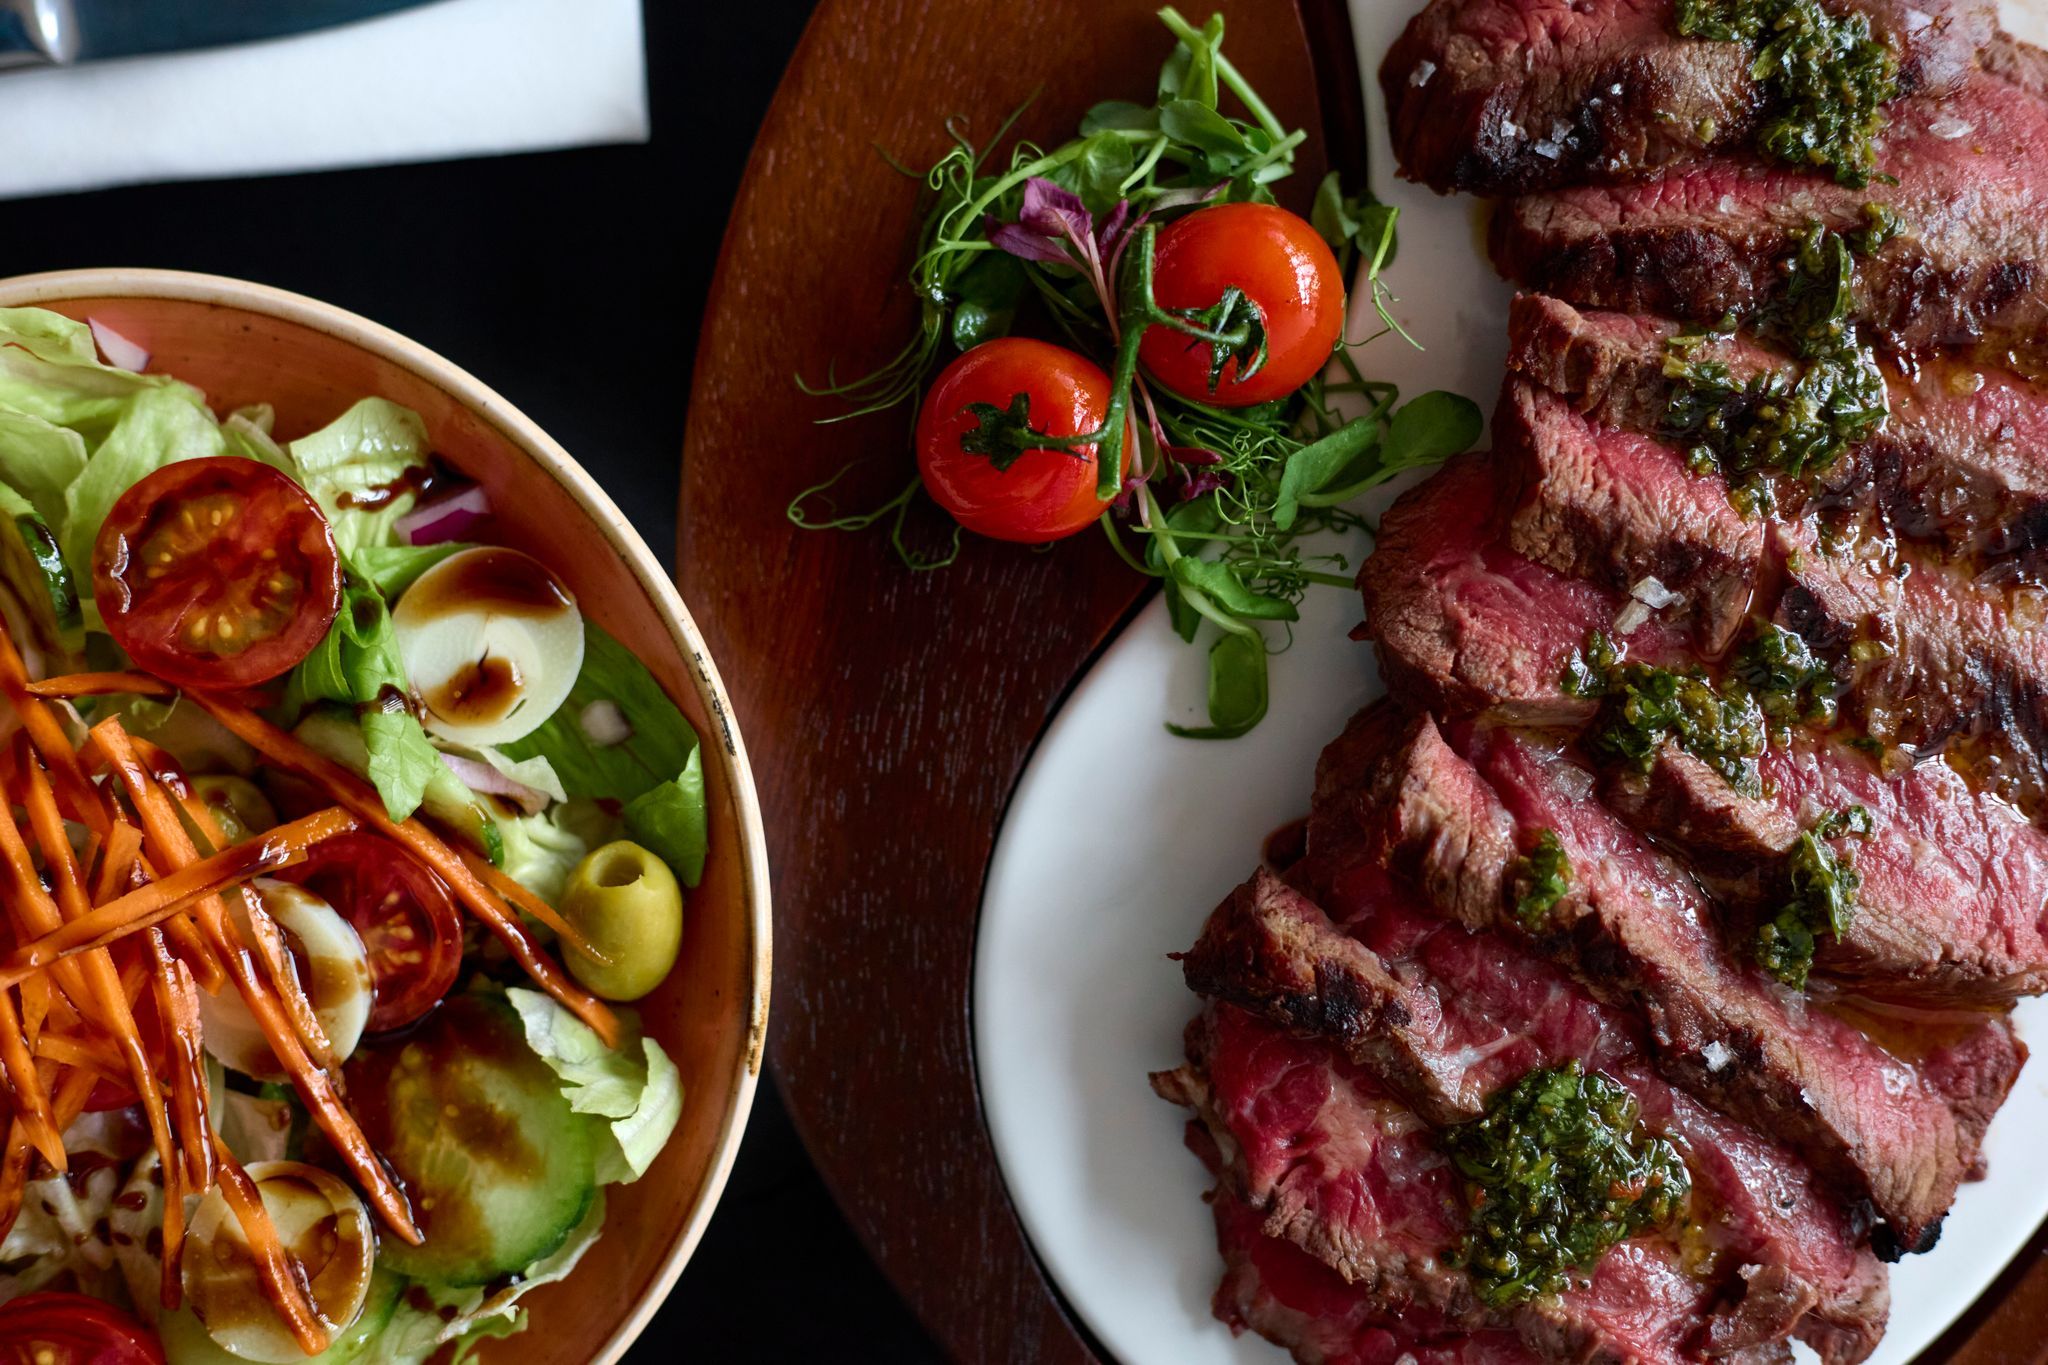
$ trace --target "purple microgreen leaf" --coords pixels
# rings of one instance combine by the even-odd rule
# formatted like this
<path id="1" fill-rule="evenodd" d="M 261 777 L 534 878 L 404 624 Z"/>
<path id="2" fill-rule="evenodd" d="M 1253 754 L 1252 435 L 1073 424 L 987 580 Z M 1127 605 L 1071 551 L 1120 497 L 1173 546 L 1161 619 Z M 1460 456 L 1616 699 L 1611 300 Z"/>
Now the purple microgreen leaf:
<path id="1" fill-rule="evenodd" d="M 1000 223 L 991 219 L 987 226 L 988 238 L 992 245 L 1012 256 L 1032 262 L 1073 266 L 1077 264 L 1065 238 L 1044 236 L 1016 223 Z"/>

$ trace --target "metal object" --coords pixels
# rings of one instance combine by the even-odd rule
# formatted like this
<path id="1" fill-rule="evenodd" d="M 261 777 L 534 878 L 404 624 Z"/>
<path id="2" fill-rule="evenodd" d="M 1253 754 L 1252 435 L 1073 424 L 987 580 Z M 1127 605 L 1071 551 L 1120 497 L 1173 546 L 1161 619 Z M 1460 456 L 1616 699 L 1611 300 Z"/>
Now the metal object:
<path id="1" fill-rule="evenodd" d="M 224 46 L 315 31 L 418 6 L 428 0 L 0 0 L 0 71 Z"/>

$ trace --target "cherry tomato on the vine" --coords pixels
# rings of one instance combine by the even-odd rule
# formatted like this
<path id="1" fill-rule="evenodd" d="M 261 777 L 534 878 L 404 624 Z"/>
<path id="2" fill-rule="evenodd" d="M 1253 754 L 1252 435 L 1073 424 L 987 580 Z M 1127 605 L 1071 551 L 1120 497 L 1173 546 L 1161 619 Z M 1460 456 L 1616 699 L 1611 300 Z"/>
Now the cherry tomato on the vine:
<path id="1" fill-rule="evenodd" d="M 326 634 L 338 610 L 342 574 L 329 523 L 312 497 L 291 478 L 253 459 L 210 456 L 166 465 L 134 484 L 114 503 L 97 537 L 94 550 L 94 594 L 109 633 L 139 666 L 173 683 L 212 689 L 244 688 L 276 677 L 299 663 Z"/>
<path id="2" fill-rule="evenodd" d="M 1058 439 L 1102 430 L 1112 385 L 1102 369 L 1073 351 L 1035 340 L 1010 337 L 988 341 L 964 353 L 943 370 L 924 400 L 915 434 L 920 472 L 930 494 L 966 529 L 1001 540 L 1039 544 L 1076 533 L 1098 518 L 1107 503 L 1099 498 L 1095 444 L 1059 449 L 1027 446 L 1030 435 Z M 1135 424 L 1127 419 L 1119 473 L 1127 472 L 1137 438 Z M 995 452 L 970 447 L 996 444 Z"/>
<path id="3" fill-rule="evenodd" d="M 165 1357 L 150 1331 L 124 1311 L 96 1298 L 76 1293 L 40 1292 L 17 1298 L 0 1307 L 0 1365 L 164 1365 Z"/>
<path id="4" fill-rule="evenodd" d="M 1290 395 L 1324 369 L 1343 333 L 1345 302 L 1344 285 L 1334 253 L 1309 222 L 1275 205 L 1235 202 L 1197 210 L 1162 229 L 1156 243 L 1154 299 L 1163 309 L 1200 311 L 1213 310 L 1233 287 L 1255 307 L 1264 335 L 1265 359 L 1248 377 L 1249 355 L 1229 352 L 1213 390 L 1210 382 L 1217 351 L 1212 343 L 1157 324 L 1148 329 L 1140 344 L 1140 361 L 1157 382 L 1185 398 L 1226 407 L 1252 406 Z M 1242 325 L 1245 314 L 1241 306 L 1234 318 Z"/>

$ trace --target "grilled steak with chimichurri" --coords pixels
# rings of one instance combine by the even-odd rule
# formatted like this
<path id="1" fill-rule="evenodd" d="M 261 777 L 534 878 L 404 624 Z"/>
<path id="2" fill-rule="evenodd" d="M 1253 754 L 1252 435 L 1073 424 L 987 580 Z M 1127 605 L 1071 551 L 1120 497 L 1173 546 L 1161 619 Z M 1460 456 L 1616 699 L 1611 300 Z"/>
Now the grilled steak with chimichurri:
<path id="1" fill-rule="evenodd" d="M 1443 192 L 1520 193 L 1597 179 L 1627 178 L 1747 143 L 1772 111 L 1770 93 L 1753 72 L 1754 56 L 1746 44 L 1686 37 L 1678 28 L 1681 5 L 1665 0 L 1433 0 L 1389 51 L 1379 73 L 1401 173 Z M 1864 0 L 1841 8 L 1864 16 L 1897 60 L 1900 92 L 1944 94 L 1953 89 L 1996 27 L 1993 7 L 1978 0 Z"/>
<path id="2" fill-rule="evenodd" d="M 1493 261 L 1510 280 L 1581 306 L 1654 314 L 1707 325 L 1767 303 L 1781 287 L 1792 236 L 1813 221 L 1843 233 L 1862 226 L 1864 204 L 1881 199 L 1897 214 L 1901 228 L 1865 265 L 1867 288 L 1858 310 L 1883 341 L 1902 350 L 1978 344 L 2038 360 L 2048 340 L 2048 113 L 2041 96 L 1994 75 L 1979 73 L 1949 100 L 1903 102 L 1881 143 L 1880 161 L 1899 184 L 1855 190 L 1821 174 L 1762 164 L 1749 157 L 1713 159 L 1627 185 L 1581 187 L 1527 196 L 1504 205 L 1491 222 Z"/>

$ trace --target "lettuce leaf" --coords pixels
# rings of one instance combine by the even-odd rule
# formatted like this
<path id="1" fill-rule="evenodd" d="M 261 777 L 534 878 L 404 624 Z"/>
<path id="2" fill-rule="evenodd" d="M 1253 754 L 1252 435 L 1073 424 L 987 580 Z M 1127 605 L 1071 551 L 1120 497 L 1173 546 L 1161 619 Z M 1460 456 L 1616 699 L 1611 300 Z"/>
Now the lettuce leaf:
<path id="1" fill-rule="evenodd" d="M 368 757 L 365 777 L 376 787 L 390 817 L 397 822 L 407 819 L 419 808 L 431 783 L 448 771 L 416 717 L 406 709 L 376 709 L 364 709 L 359 716 Z"/>
<path id="2" fill-rule="evenodd" d="M 198 391 L 165 375 L 139 375 L 100 364 L 89 327 L 43 309 L 0 309 L 0 408 L 78 431 L 89 443 L 105 439 L 140 393 L 173 390 L 203 410 L 205 401 Z"/>
<path id="3" fill-rule="evenodd" d="M 330 519 L 338 548 L 347 556 L 364 547 L 398 545 L 392 524 L 415 505 L 416 496 L 407 490 L 372 507 L 351 507 L 343 500 L 351 496 L 376 495 L 398 483 L 410 472 L 427 468 L 427 434 L 423 420 L 415 412 L 380 397 L 360 400 L 329 425 L 290 443 L 288 449 L 301 481 Z"/>
<path id="4" fill-rule="evenodd" d="M 396 601 L 411 584 L 430 567 L 455 553 L 475 547 L 465 542 L 445 542 L 426 546 L 388 545 L 360 545 L 350 557 L 350 570 L 383 595 L 387 601 Z"/>
<path id="5" fill-rule="evenodd" d="M 546 994 L 516 987 L 507 989 L 506 996 L 520 1016 L 530 1046 L 556 1074 L 573 1111 L 600 1119 L 608 1140 L 600 1143 L 597 1161 L 599 1183 L 631 1182 L 645 1174 L 680 1119 L 683 1095 L 679 1072 L 658 1043 L 639 1034 L 631 1011 L 618 1012 L 628 1030 L 618 1051 L 607 1047 L 594 1031 Z"/>
<path id="6" fill-rule="evenodd" d="M 22 413 L 0 411 L 0 481 L 27 498 L 43 521 L 53 529 L 61 525 L 65 512 L 65 489 L 83 472 L 87 461 L 87 445 L 77 432 Z"/>
<path id="7" fill-rule="evenodd" d="M 159 469 L 182 460 L 222 455 L 228 449 L 221 430 L 196 390 L 169 387 L 144 390 L 133 395 L 112 429 L 65 491 L 65 513 L 60 539 L 64 557 L 80 583 L 92 582 L 92 548 L 101 526 L 116 500 L 132 485 Z"/>
<path id="8" fill-rule="evenodd" d="M 626 807 L 628 824 L 635 838 L 671 865 L 686 885 L 695 886 L 700 877 L 707 836 L 701 760 L 697 735 L 645 666 L 614 638 L 586 618 L 584 664 L 566 702 L 530 735 L 500 748 L 511 759 L 547 757 L 569 797 L 617 801 Z M 581 725 L 585 709 L 602 700 L 617 705 L 632 733 L 624 742 L 609 745 L 595 743 Z"/>

